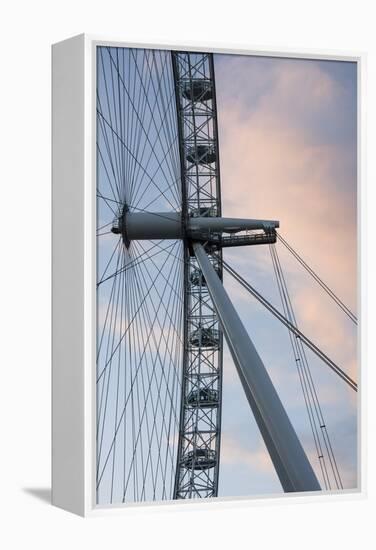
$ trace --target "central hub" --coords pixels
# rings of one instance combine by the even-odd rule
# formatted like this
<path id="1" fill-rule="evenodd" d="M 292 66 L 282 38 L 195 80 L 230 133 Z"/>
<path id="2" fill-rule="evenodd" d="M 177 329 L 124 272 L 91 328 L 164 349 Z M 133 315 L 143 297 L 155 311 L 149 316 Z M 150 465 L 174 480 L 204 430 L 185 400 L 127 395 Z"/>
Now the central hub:
<path id="1" fill-rule="evenodd" d="M 111 228 L 111 232 L 117 235 L 121 233 L 123 242 L 127 249 L 129 248 L 130 244 L 130 240 L 127 235 L 126 226 L 126 215 L 129 210 L 126 204 L 124 204 L 120 211 L 119 215 L 115 219 Z"/>
<path id="2" fill-rule="evenodd" d="M 122 235 L 122 240 L 128 249 L 132 240 L 156 240 L 167 239 L 174 240 L 183 238 L 182 216 L 180 212 L 130 212 L 126 203 L 114 221 L 111 231 L 115 234 Z"/>

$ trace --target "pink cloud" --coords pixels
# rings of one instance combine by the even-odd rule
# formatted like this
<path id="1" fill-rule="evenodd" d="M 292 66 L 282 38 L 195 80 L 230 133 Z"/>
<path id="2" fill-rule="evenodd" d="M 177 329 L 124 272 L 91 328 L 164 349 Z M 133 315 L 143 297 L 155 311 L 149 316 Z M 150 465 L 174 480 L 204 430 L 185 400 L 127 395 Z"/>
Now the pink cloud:
<path id="1" fill-rule="evenodd" d="M 226 83 L 222 100 L 220 126 L 222 190 L 225 215 L 279 219 L 281 233 L 327 283 L 352 309 L 356 310 L 356 220 L 353 189 L 356 183 L 353 179 L 348 152 L 341 144 L 320 143 L 320 139 L 312 139 L 311 126 L 306 121 L 323 115 L 340 101 L 344 90 L 315 63 L 301 62 L 275 66 L 271 72 L 274 82 L 257 101 L 252 109 L 238 98 L 234 101 L 228 101 L 231 89 L 231 81 Z M 341 358 L 354 371 L 356 351 L 353 337 L 349 343 L 348 321 L 324 303 L 326 298 L 318 298 L 314 282 L 303 280 L 301 267 L 293 261 L 286 260 L 286 267 L 295 279 L 297 290 L 295 302 L 298 316 L 311 335 L 330 352 L 340 352 Z M 249 70 L 249 78 L 257 78 L 257 71 Z"/>
<path id="2" fill-rule="evenodd" d="M 244 464 L 249 467 L 257 470 L 263 473 L 275 474 L 274 467 L 265 446 L 258 446 L 252 449 L 250 449 L 241 444 L 239 440 L 226 434 L 222 436 L 221 453 L 221 462 L 224 464 L 231 465 Z"/>

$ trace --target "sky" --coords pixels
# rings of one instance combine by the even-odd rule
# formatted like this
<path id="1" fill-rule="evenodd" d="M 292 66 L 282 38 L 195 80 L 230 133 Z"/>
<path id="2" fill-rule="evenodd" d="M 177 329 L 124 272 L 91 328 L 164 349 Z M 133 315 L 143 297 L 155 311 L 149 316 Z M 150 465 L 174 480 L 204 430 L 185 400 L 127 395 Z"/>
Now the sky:
<path id="1" fill-rule="evenodd" d="M 98 199 L 98 277 L 100 286 L 97 302 L 98 335 L 105 334 L 102 344 L 98 336 L 98 399 L 100 472 L 103 466 L 103 489 L 98 502 L 121 502 L 124 479 L 122 460 L 142 464 L 129 483 L 129 500 L 138 496 L 133 492 L 143 467 L 142 450 L 149 448 L 148 460 L 154 461 L 159 482 L 158 448 L 162 440 L 176 448 L 177 434 L 171 424 L 163 426 L 172 385 L 173 393 L 169 415 L 171 419 L 179 408 L 179 374 L 169 359 L 169 345 L 179 352 L 178 340 L 167 331 L 165 320 L 180 312 L 174 286 L 179 284 L 181 249 L 176 244 L 163 253 L 151 244 L 133 242 L 128 252 L 118 245 L 120 239 L 109 230 L 125 199 L 131 210 L 168 211 L 180 208 L 179 167 L 174 88 L 168 70 L 169 51 L 159 54 L 101 49 L 98 59 L 98 133 L 99 149 L 97 170 L 98 192 L 109 199 Z M 357 303 L 356 257 L 357 229 L 356 178 L 357 170 L 356 67 L 355 63 L 214 54 L 217 99 L 222 203 L 222 216 L 280 220 L 280 233 L 356 315 Z M 228 349 L 225 345 L 219 496 L 244 496 L 282 493 L 281 487 L 243 391 Z M 268 372 L 319 479 L 323 483 L 287 329 L 225 273 L 224 284 Z M 300 330 L 353 378 L 358 380 L 356 328 L 279 242 L 277 248 Z M 311 352 L 307 351 L 310 369 L 344 488 L 355 488 L 357 472 L 357 407 L 356 394 Z M 282 310 L 268 245 L 225 249 L 224 258 L 277 308 Z M 117 279 L 102 280 L 123 265 L 143 254 L 146 247 L 149 251 L 148 263 L 136 265 L 134 275 L 123 272 Z M 165 137 L 175 136 L 169 155 L 165 154 L 166 143 L 160 137 L 163 123 Z M 136 314 L 144 295 L 147 308 Z M 149 366 L 157 359 L 155 377 Z M 132 452 L 132 442 L 137 447 L 135 456 Z M 147 392 L 147 407 L 142 407 Z M 143 429 L 137 434 L 137 422 Z"/>
<path id="2" fill-rule="evenodd" d="M 223 215 L 280 220 L 280 234 L 356 314 L 356 241 L 356 175 L 357 171 L 356 68 L 355 63 L 226 55 L 215 55 Z M 221 495 L 243 495 L 281 492 L 281 487 L 244 396 L 229 354 L 226 349 L 224 368 L 224 389 L 220 489 Z M 295 428 L 318 474 L 317 462 L 305 407 L 288 341 L 287 329 L 282 327 L 232 280 L 225 278 L 225 284 L 264 362 Z M 277 246 L 300 329 L 351 376 L 357 380 L 356 333 L 353 325 L 279 243 Z M 356 397 L 335 374 L 309 352 L 309 362 L 344 487 L 356 487 Z M 280 310 L 281 305 L 277 294 L 268 247 L 225 250 L 224 258 Z"/>

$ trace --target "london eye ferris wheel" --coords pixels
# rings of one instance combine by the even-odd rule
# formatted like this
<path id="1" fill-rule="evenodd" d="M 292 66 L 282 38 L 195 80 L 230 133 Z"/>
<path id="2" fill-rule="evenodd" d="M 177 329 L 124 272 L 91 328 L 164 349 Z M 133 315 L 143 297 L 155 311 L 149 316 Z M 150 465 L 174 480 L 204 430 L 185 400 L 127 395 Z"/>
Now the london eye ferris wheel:
<path id="1" fill-rule="evenodd" d="M 302 363 L 301 378 L 319 461 L 322 477 L 320 481 L 309 461 L 258 354 L 240 322 L 222 284 L 224 269 L 237 278 L 221 255 L 224 248 L 237 246 L 274 245 L 277 239 L 278 220 L 222 218 L 219 140 L 213 55 L 209 53 L 155 50 L 99 46 L 97 50 L 97 433 L 97 502 L 102 504 L 174 499 L 207 498 L 217 496 L 221 461 L 221 432 L 224 337 L 227 342 L 242 385 L 284 491 L 318 491 L 322 486 L 341 488 L 341 479 L 312 378 L 305 366 L 305 347 L 309 348 L 351 387 L 356 390 L 355 382 L 298 329 L 288 303 L 280 319 L 291 332 L 296 359 Z M 274 264 L 279 274 L 278 258 L 273 251 Z M 238 275 L 238 281 L 246 287 L 247 283 Z"/>

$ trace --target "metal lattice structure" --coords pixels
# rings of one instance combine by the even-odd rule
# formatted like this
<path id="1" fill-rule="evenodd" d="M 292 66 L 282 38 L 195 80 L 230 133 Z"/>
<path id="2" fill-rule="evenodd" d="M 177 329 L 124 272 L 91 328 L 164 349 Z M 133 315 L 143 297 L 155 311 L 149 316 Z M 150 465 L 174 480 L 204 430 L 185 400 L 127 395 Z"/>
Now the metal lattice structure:
<path id="1" fill-rule="evenodd" d="M 185 314 L 183 375 L 177 468 L 174 492 L 175 499 L 217 496 L 218 487 L 222 392 L 222 371 L 223 339 L 214 307 L 204 279 L 187 240 L 184 247 L 185 269 L 184 275 L 185 283 L 184 309 Z M 182 208 L 184 224 L 189 217 L 216 217 L 221 215 L 220 179 L 218 153 L 218 139 L 213 60 L 211 54 L 203 53 L 173 52 L 172 57 L 177 104 L 178 128 L 179 126 L 183 201 Z M 208 252 L 211 262 L 220 278 L 222 278 L 221 258 Z"/>

